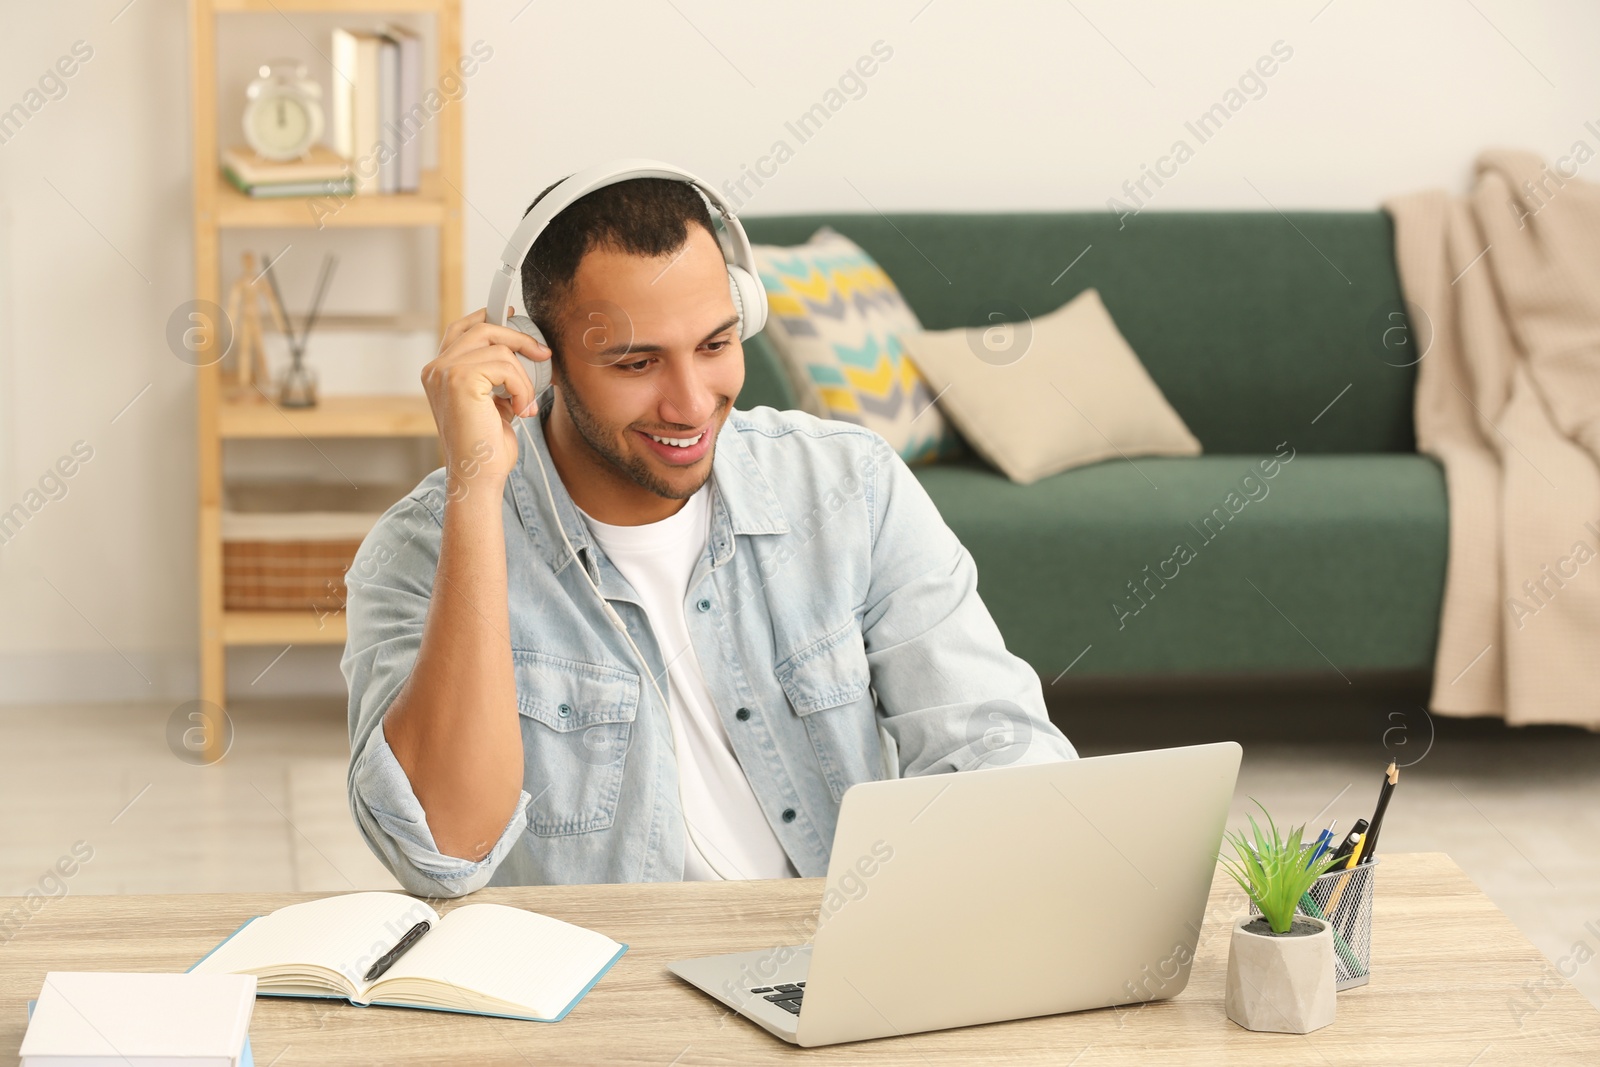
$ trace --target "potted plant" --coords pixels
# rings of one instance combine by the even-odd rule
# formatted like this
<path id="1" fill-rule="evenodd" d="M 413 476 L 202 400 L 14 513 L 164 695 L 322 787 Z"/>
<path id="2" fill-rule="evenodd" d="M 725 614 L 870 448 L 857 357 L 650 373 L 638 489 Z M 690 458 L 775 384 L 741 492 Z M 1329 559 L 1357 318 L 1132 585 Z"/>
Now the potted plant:
<path id="1" fill-rule="evenodd" d="M 1225 870 L 1234 878 L 1260 911 L 1260 916 L 1245 915 L 1232 928 L 1227 974 L 1226 1012 L 1230 1019 L 1249 1030 L 1307 1034 L 1331 1023 L 1335 1018 L 1336 973 L 1332 930 L 1324 919 L 1295 913 L 1313 885 L 1335 863 L 1331 852 L 1311 863 L 1302 847 L 1303 825 L 1282 835 L 1263 807 L 1269 827 L 1266 834 L 1250 816 L 1250 837 L 1236 831 L 1224 835 L 1238 858 L 1219 857 Z"/>

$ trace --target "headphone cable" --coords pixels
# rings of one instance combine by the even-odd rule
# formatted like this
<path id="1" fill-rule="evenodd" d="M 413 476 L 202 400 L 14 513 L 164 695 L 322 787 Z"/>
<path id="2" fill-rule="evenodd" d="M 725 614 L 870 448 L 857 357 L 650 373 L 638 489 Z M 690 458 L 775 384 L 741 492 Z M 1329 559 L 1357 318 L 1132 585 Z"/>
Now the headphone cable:
<path id="1" fill-rule="evenodd" d="M 636 645 L 623 620 L 612 604 L 601 594 L 596 583 L 578 558 L 561 521 L 548 474 L 541 455 L 526 428 L 524 419 L 513 416 L 513 423 L 521 432 L 537 462 L 553 518 L 569 555 L 595 594 L 607 617 L 626 641 L 660 699 L 669 721 L 669 736 L 678 770 L 677 778 L 679 809 L 692 842 L 710 867 L 724 880 L 733 880 L 713 860 L 711 852 L 701 845 L 692 823 L 689 819 L 683 793 L 681 763 L 677 763 L 677 744 L 678 724 L 671 714 L 667 698 L 643 654 Z"/>

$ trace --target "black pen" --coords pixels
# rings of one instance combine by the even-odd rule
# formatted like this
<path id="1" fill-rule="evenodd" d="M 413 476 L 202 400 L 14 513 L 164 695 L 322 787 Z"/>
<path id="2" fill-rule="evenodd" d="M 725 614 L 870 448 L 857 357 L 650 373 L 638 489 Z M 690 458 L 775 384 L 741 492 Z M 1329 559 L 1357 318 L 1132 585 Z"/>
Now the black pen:
<path id="1" fill-rule="evenodd" d="M 416 924 L 399 942 L 394 948 L 377 959 L 364 977 L 364 982 L 371 982 L 384 973 L 431 928 L 430 922 L 425 920 Z"/>
<path id="2" fill-rule="evenodd" d="M 1337 869 L 1342 867 L 1368 829 L 1368 819 L 1358 819 L 1345 839 L 1335 852 L 1333 868 Z"/>

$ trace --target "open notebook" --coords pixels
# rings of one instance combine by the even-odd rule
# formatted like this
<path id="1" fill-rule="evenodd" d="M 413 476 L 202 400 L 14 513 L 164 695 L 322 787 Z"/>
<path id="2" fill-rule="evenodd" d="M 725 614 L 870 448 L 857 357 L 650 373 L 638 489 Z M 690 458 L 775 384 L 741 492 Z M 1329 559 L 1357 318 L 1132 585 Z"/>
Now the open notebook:
<path id="1" fill-rule="evenodd" d="M 260 995 L 342 997 L 359 1006 L 374 1004 L 482 1014 L 546 1022 L 561 1020 L 628 948 L 599 933 L 523 909 L 488 903 L 461 905 L 442 918 L 423 901 L 398 893 L 360 892 L 295 904 L 249 920 L 189 970 L 256 975 Z M 363 976 L 378 958 L 392 949 L 421 920 L 432 927 L 380 976 L 368 984 Z"/>

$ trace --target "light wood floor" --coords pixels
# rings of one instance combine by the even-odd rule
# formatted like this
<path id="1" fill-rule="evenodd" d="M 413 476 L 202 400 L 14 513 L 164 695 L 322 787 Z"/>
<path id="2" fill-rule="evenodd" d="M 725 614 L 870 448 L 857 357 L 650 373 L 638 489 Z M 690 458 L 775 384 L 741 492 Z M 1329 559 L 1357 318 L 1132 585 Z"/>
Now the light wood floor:
<path id="1" fill-rule="evenodd" d="M 80 841 L 94 852 L 63 887 L 74 894 L 272 890 L 344 891 L 398 886 L 366 849 L 354 828 L 345 800 L 346 731 L 343 707 L 336 701 L 237 702 L 231 710 L 236 735 L 227 759 L 214 766 L 194 766 L 176 758 L 165 740 L 170 706 L 0 708 L 0 800 L 8 828 L 0 842 L 0 894 L 61 893 L 49 869 Z M 1384 851 L 1440 850 L 1449 853 L 1552 961 L 1582 957 L 1572 982 L 1600 1008 L 1600 869 L 1600 736 L 1564 729 L 1508 729 L 1495 723 L 1391 718 L 1393 711 L 1366 712 L 1312 744 L 1325 710 L 1304 702 L 1262 721 L 1202 707 L 1164 716 L 1124 705 L 1072 698 L 1052 701 L 1052 713 L 1084 755 L 1234 736 L 1244 742 L 1246 755 L 1234 806 L 1235 825 L 1258 799 L 1281 820 L 1339 819 L 1342 828 L 1371 811 L 1382 769 L 1392 753 L 1407 763 L 1382 833 Z"/>

